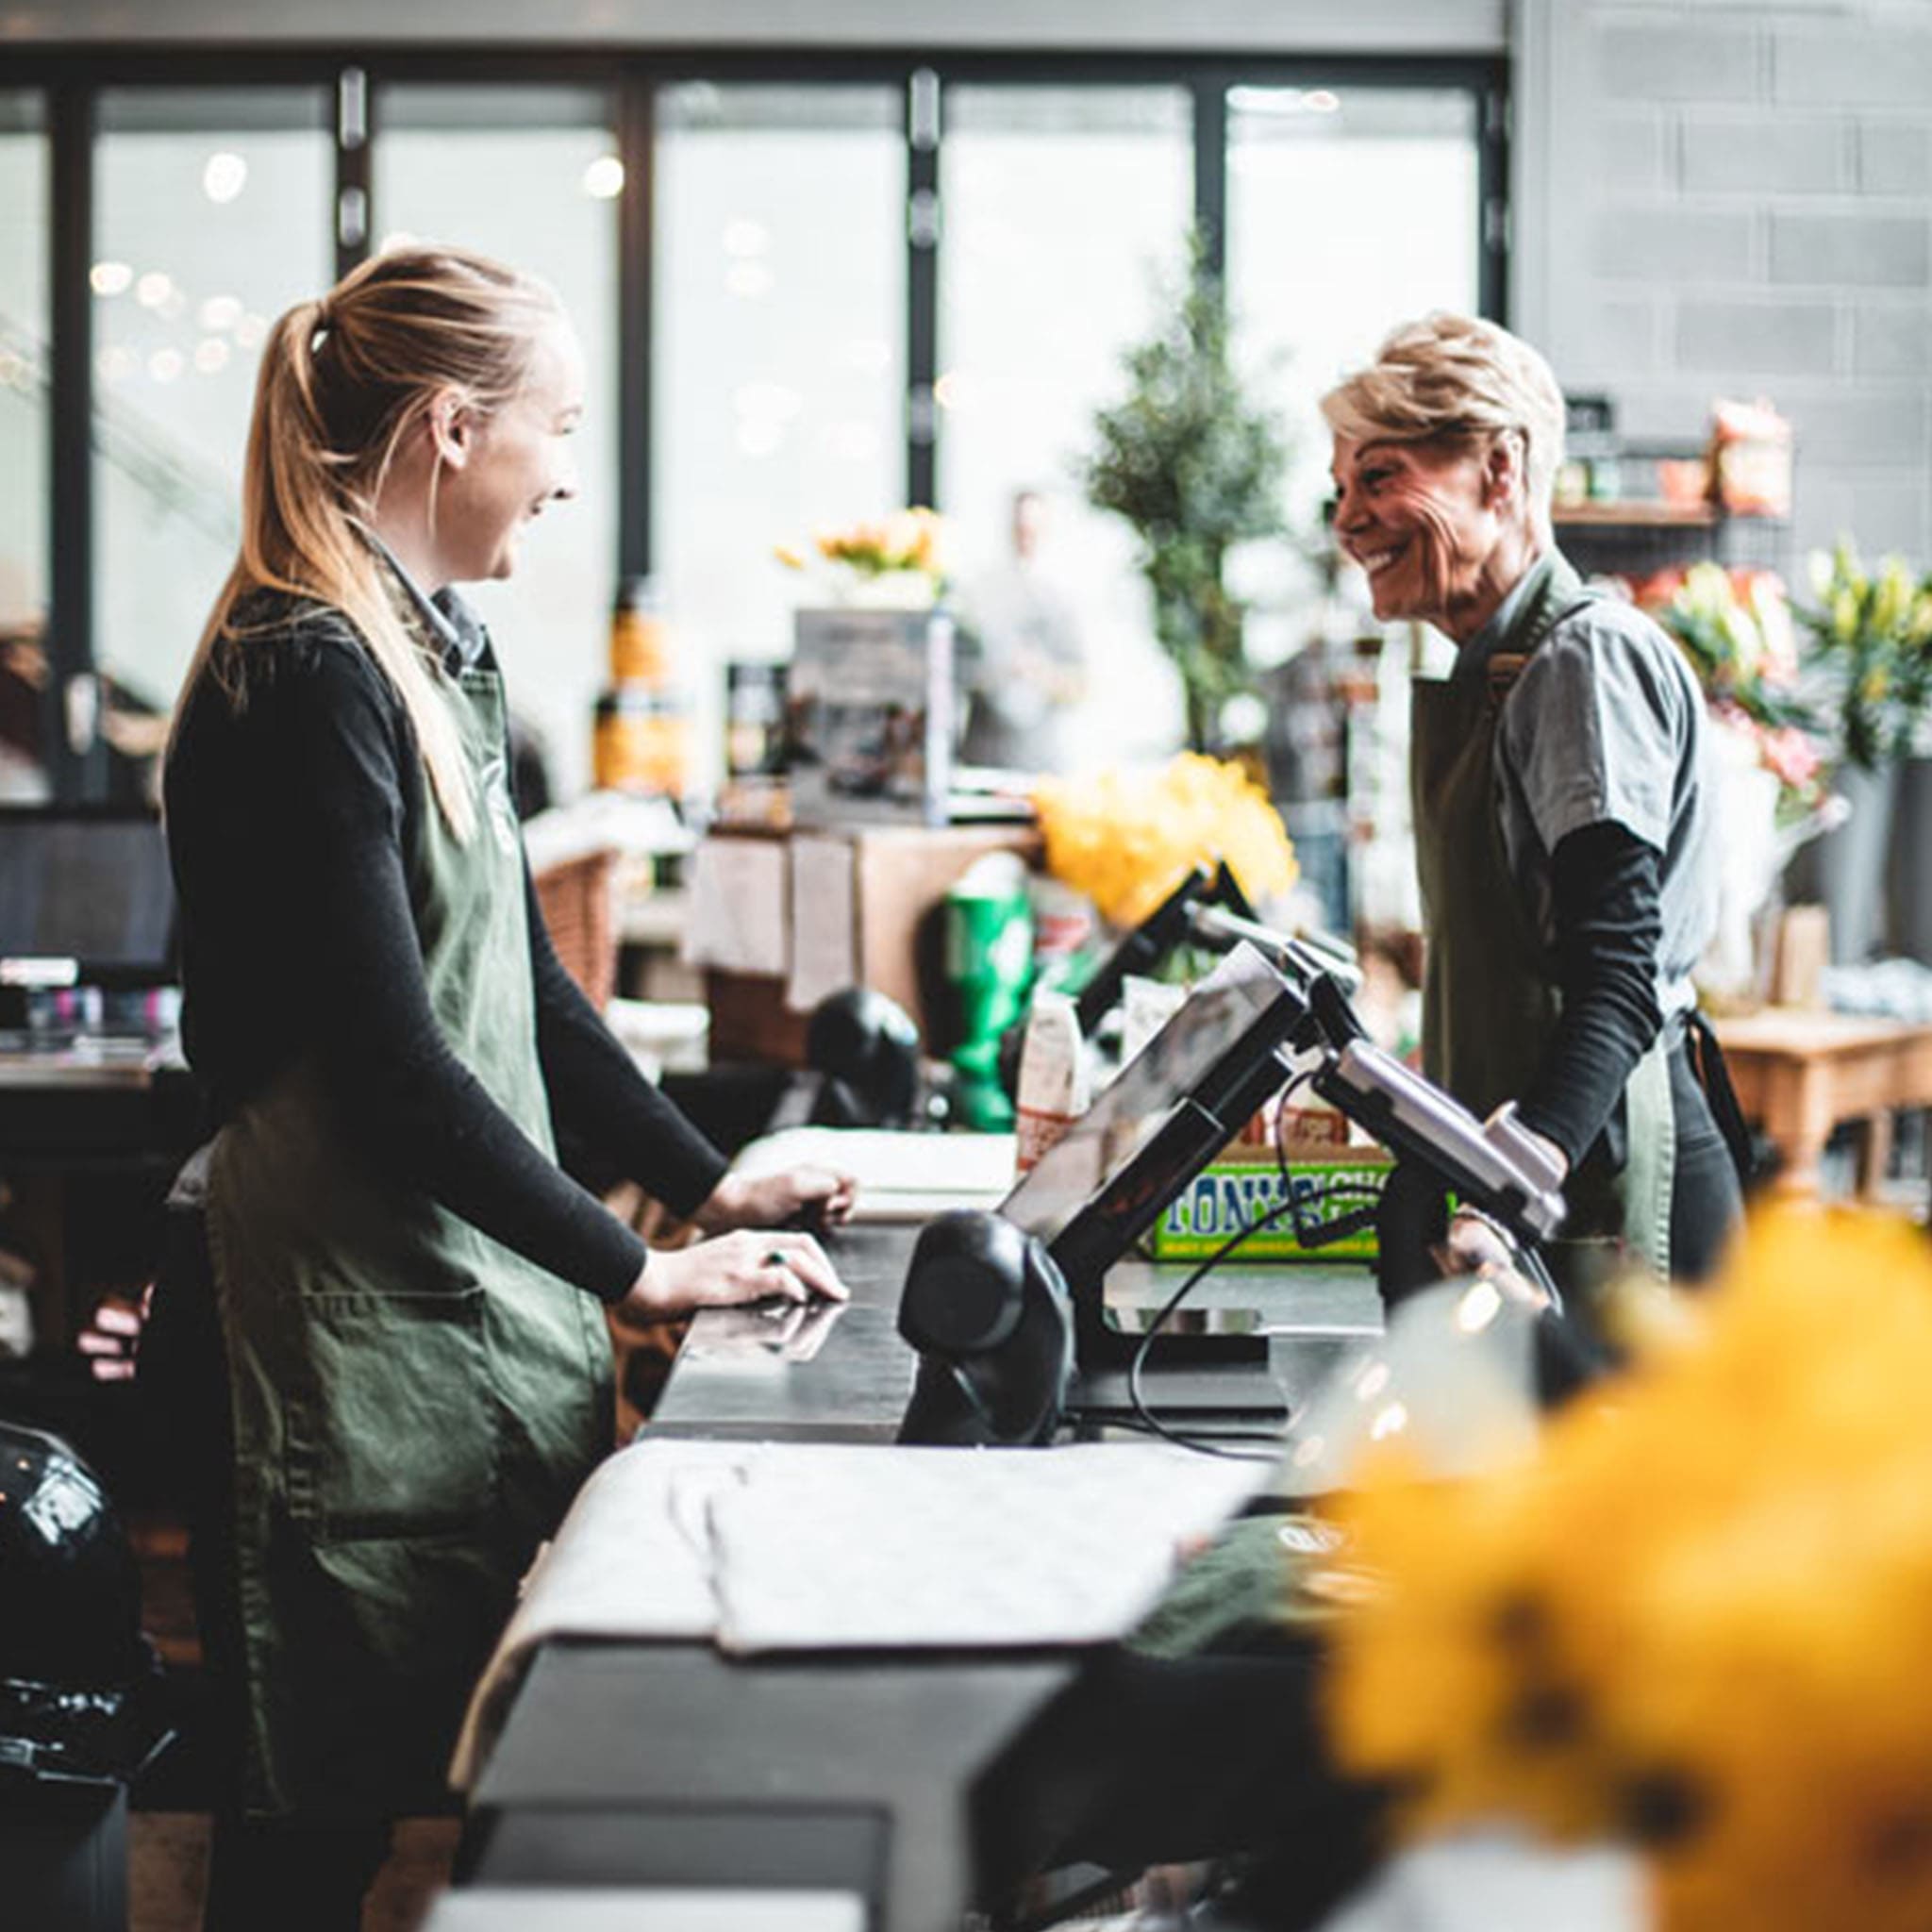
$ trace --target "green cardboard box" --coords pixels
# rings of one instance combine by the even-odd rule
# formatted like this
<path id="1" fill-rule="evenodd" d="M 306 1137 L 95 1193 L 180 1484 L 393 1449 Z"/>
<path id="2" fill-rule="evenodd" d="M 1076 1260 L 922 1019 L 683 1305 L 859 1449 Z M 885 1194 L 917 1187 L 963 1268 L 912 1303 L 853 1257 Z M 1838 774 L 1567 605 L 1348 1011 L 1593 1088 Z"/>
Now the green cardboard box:
<path id="1" fill-rule="evenodd" d="M 1241 1228 L 1252 1227 L 1284 1201 L 1280 1166 L 1272 1150 L 1245 1146 L 1227 1150 L 1205 1170 L 1172 1202 L 1151 1233 L 1153 1257 L 1162 1261 L 1207 1259 Z M 1378 1146 L 1324 1148 L 1289 1157 L 1289 1176 L 1306 1203 L 1303 1221 L 1319 1226 L 1375 1202 L 1392 1163 L 1391 1156 Z M 1374 1260 L 1378 1253 L 1375 1231 L 1369 1225 L 1326 1246 L 1305 1248 L 1297 1244 L 1293 1218 L 1286 1215 L 1237 1245 L 1226 1259 L 1235 1262 Z"/>

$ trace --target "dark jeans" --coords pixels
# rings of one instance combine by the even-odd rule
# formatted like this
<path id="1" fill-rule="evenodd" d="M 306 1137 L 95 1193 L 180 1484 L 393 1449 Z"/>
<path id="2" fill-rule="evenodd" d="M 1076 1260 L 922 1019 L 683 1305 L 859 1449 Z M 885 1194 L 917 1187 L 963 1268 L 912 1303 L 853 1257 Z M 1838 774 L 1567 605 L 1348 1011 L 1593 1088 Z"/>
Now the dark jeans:
<path id="1" fill-rule="evenodd" d="M 202 1932 L 360 1932 L 363 1898 L 389 1852 L 391 1827 L 388 1820 L 358 1824 L 318 1824 L 297 1818 L 250 1819 L 230 1811 L 216 1814 Z"/>
<path id="2" fill-rule="evenodd" d="M 1694 1285 L 1707 1280 L 1722 1258 L 1724 1248 L 1742 1215 L 1742 1197 L 1735 1163 L 1680 1041 L 1669 1062 L 1676 1145 L 1671 1217 L 1672 1276 L 1674 1280 Z"/>

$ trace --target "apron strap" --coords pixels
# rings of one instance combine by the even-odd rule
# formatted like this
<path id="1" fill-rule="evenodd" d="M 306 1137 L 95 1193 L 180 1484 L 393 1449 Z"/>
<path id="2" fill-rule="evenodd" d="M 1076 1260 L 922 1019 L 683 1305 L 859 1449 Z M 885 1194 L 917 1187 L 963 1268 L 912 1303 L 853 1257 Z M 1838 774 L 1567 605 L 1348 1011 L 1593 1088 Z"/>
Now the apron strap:
<path id="1" fill-rule="evenodd" d="M 1602 596 L 1599 591 L 1586 587 L 1580 593 L 1546 616 L 1538 619 L 1524 649 L 1493 652 L 1483 668 L 1491 708 L 1499 709 L 1536 651 L 1557 625 Z"/>
<path id="2" fill-rule="evenodd" d="M 1691 1067 L 1733 1159 L 1740 1187 L 1748 1191 L 1756 1175 L 1751 1139 L 1716 1033 L 1702 1011 L 1691 1008 L 1685 1016 L 1686 1039 Z"/>

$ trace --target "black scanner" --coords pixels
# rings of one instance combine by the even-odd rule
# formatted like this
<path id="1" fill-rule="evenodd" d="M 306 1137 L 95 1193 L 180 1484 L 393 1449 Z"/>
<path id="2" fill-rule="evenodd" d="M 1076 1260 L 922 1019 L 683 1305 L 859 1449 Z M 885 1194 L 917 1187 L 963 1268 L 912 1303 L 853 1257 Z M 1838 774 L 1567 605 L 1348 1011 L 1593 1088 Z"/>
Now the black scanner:
<path id="1" fill-rule="evenodd" d="M 1040 1446 L 1050 1441 L 1061 1420 L 1074 1370 L 1074 1319 L 1065 1280 L 1041 1241 L 993 1212 L 962 1208 L 942 1214 L 926 1225 L 915 1245 L 899 1307 L 898 1332 L 921 1356 L 914 1391 L 897 1436 L 900 1443 L 958 1446 Z"/>

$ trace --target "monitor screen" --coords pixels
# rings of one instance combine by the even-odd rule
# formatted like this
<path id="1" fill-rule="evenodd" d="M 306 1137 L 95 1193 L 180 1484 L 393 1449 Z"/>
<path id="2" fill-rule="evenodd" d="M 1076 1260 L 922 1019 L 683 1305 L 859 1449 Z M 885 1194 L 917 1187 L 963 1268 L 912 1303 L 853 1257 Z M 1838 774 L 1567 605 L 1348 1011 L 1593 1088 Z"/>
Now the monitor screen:
<path id="1" fill-rule="evenodd" d="M 0 812 L 0 965 L 29 960 L 75 961 L 82 980 L 158 984 L 171 979 L 175 899 L 164 837 L 158 818 L 144 812 L 37 809 Z"/>
<path id="2" fill-rule="evenodd" d="M 1286 982 L 1255 950 L 1242 945 L 1230 954 L 1067 1132 L 1015 1186 L 998 1210 L 1026 1232 L 1051 1244 L 1079 1211 L 1125 1171 L 1173 1114 L 1282 1002 Z"/>

